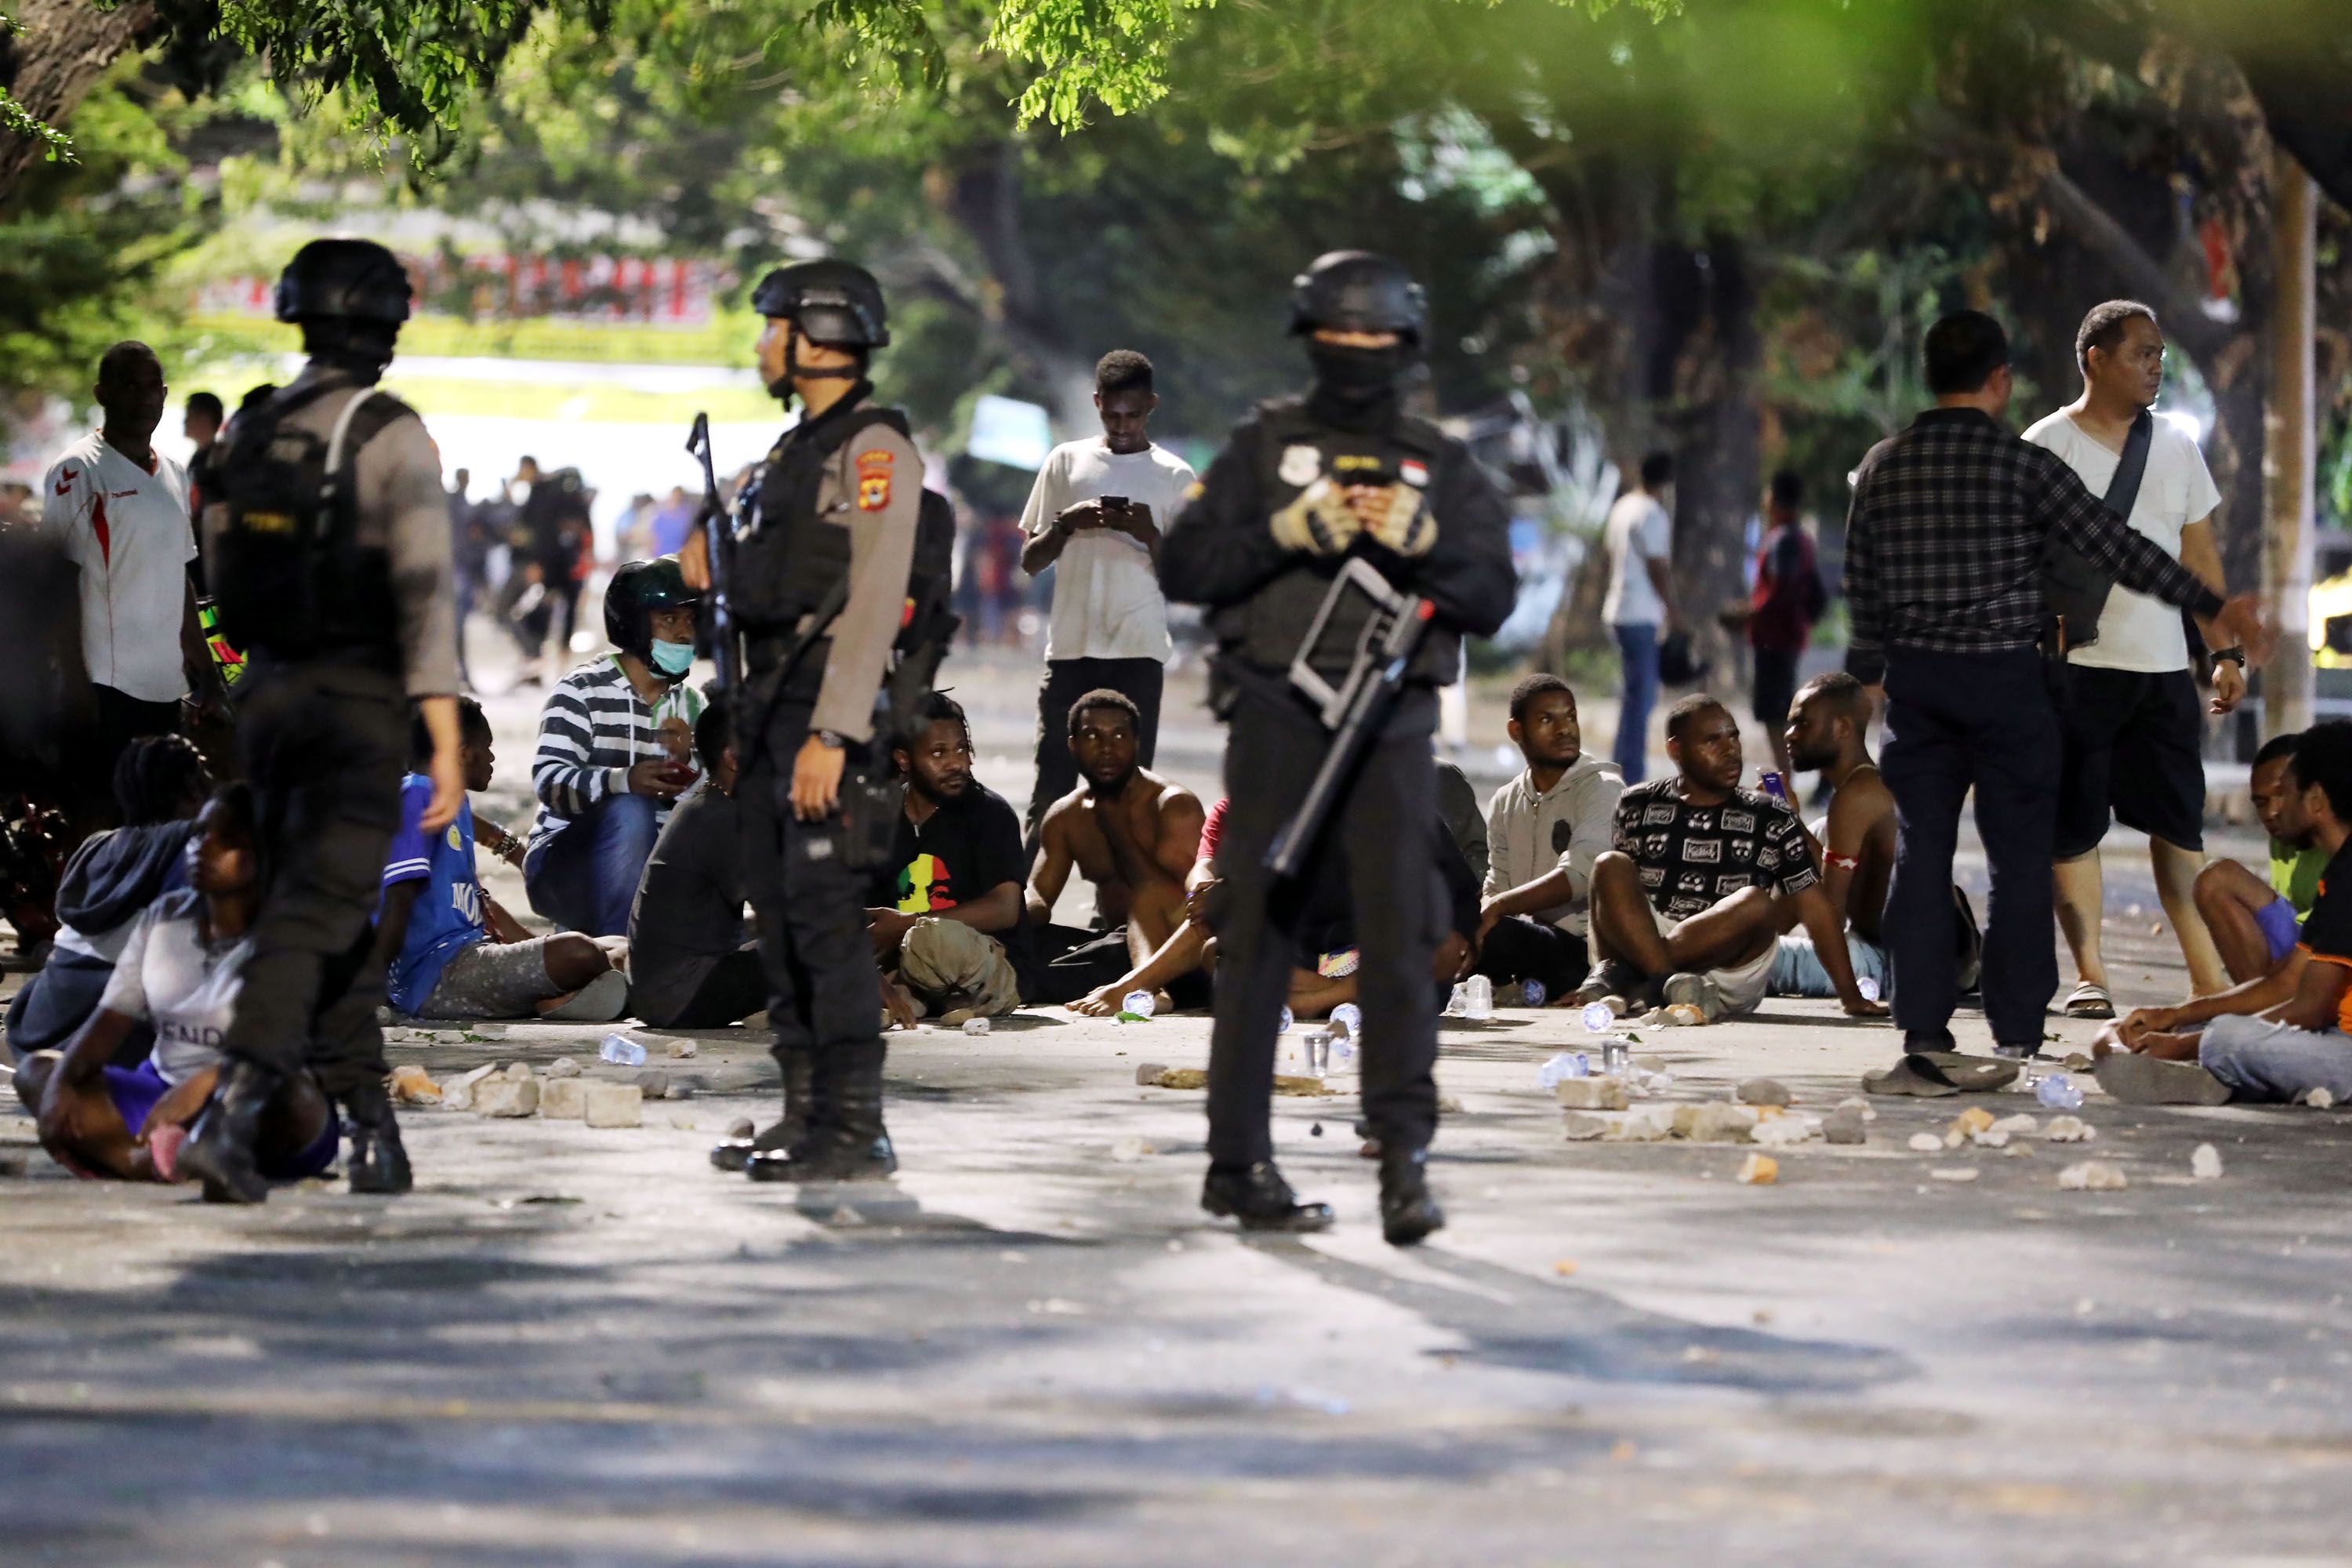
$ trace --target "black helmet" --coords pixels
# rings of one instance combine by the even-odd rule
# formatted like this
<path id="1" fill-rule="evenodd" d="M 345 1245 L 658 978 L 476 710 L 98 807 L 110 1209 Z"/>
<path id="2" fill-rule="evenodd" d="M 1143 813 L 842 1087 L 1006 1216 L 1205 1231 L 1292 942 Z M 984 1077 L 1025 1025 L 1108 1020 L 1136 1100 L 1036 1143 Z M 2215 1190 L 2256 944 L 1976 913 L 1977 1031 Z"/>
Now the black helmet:
<path id="1" fill-rule="evenodd" d="M 1333 251 L 1318 258 L 1294 279 L 1290 332 L 1299 336 L 1320 327 L 1367 331 L 1393 331 L 1416 347 L 1423 336 L 1426 321 L 1426 292 L 1400 263 L 1368 251 Z"/>
<path id="2" fill-rule="evenodd" d="M 378 323 L 396 328 L 410 317 L 413 290 L 404 268 L 389 249 L 371 240 L 341 237 L 314 240 L 299 250 L 278 279 L 275 297 L 276 319 L 288 322 L 325 320 Z"/>
<path id="3" fill-rule="evenodd" d="M 855 264 L 828 258 L 796 263 L 770 271 L 752 292 L 751 304 L 763 317 L 791 319 L 810 342 L 832 348 L 870 350 L 887 346 L 887 310 L 881 289 L 871 274 Z"/>
<path id="4" fill-rule="evenodd" d="M 626 563 L 615 571 L 605 590 L 604 614 L 606 638 L 623 651 L 648 659 L 651 652 L 649 616 L 655 610 L 698 603 L 699 595 L 687 584 L 677 561 L 670 557 Z"/>

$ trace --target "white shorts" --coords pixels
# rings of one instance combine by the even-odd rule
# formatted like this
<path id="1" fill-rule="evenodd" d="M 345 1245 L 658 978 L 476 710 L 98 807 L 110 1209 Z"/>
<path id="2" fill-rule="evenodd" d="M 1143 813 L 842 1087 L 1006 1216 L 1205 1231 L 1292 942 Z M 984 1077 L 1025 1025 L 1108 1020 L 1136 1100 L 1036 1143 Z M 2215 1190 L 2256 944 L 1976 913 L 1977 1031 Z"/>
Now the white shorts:
<path id="1" fill-rule="evenodd" d="M 1714 981 L 1725 1004 L 1725 1016 L 1738 1016 L 1753 1011 L 1767 994 L 1779 949 L 1777 942 L 1767 944 L 1757 957 L 1738 968 L 1707 971 L 1707 977 Z M 1660 936 L 1670 938 L 1683 922 L 1665 916 L 1652 908 Z"/>

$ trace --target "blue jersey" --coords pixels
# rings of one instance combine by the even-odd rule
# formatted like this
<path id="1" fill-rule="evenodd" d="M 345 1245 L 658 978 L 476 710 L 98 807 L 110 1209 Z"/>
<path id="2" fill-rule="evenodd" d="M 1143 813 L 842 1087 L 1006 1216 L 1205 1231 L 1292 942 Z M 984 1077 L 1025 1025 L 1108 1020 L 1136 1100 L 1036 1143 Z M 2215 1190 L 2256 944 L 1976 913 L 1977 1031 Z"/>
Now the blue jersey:
<path id="1" fill-rule="evenodd" d="M 431 799 L 434 787 L 427 777 L 411 773 L 403 781 L 400 826 L 394 837 L 383 880 L 384 889 L 410 880 L 425 882 L 414 903 L 402 949 L 391 965 L 387 986 L 391 1004 L 401 1012 L 415 1015 L 423 1008 L 450 955 L 465 945 L 487 939 L 481 891 L 475 867 L 473 820 L 469 803 L 461 800 L 457 818 L 429 840 L 421 828 L 421 818 Z"/>

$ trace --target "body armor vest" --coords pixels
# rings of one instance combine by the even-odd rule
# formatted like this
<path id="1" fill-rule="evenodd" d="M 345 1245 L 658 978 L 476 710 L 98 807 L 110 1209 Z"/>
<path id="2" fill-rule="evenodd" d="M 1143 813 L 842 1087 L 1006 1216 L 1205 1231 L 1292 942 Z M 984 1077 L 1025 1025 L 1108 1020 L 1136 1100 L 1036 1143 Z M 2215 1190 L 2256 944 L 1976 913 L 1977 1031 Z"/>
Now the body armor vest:
<path id="1" fill-rule="evenodd" d="M 279 394 L 239 419 L 219 472 L 228 516 L 209 570 L 215 591 L 220 631 L 234 647 L 286 659 L 349 658 L 396 671 L 400 666 L 399 628 L 387 549 L 360 546 L 355 473 L 357 453 L 387 426 L 414 412 L 388 393 L 360 388 L 326 437 L 289 425 L 286 417 L 337 387 L 329 384 Z"/>
<path id="2" fill-rule="evenodd" d="M 839 414 L 787 432 L 772 449 L 760 482 L 758 510 L 747 532 L 736 542 L 735 610 L 750 636 L 790 635 L 803 617 L 816 611 L 838 585 L 846 582 L 851 562 L 850 496 L 835 497 L 836 515 L 823 514 L 819 506 L 826 469 L 833 457 L 867 424 L 896 414 L 890 410 L 853 407 L 845 398 Z M 903 416 L 894 420 L 903 431 Z"/>
<path id="3" fill-rule="evenodd" d="M 1316 421 L 1296 399 L 1268 405 L 1261 416 L 1257 494 L 1263 516 L 1269 518 L 1325 476 L 1340 484 L 1403 482 L 1427 490 L 1446 440 L 1435 426 L 1404 416 L 1387 432 L 1348 432 Z M 1210 618 L 1223 654 L 1270 672 L 1286 671 L 1339 572 L 1340 558 L 1290 557 L 1281 572 L 1245 599 L 1214 610 Z M 1318 674 L 1337 684 L 1349 670 L 1371 606 L 1352 595 L 1334 616 L 1308 660 Z M 1433 626 L 1406 674 L 1411 682 L 1441 685 L 1453 681 L 1458 670 L 1460 634 L 1441 623 Z M 1370 555 L 1398 587 L 1412 588 L 1409 569 L 1399 574 L 1395 558 L 1373 550 Z"/>

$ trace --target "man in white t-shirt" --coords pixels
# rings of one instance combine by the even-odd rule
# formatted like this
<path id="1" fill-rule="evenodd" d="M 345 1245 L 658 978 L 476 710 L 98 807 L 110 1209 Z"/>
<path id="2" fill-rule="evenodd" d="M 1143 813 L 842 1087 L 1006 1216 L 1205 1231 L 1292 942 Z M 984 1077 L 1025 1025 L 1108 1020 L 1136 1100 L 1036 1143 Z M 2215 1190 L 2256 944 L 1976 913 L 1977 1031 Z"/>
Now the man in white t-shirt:
<path id="1" fill-rule="evenodd" d="M 1682 624 L 1671 586 L 1673 464 L 1671 454 L 1658 450 L 1643 458 L 1639 483 L 1616 500 L 1605 523 L 1604 544 L 1609 559 L 1610 580 L 1602 616 L 1616 636 L 1622 670 L 1622 704 L 1613 752 L 1626 784 L 1644 781 L 1648 722 L 1659 689 L 1658 647 L 1662 629 L 1675 630 Z"/>
<path id="2" fill-rule="evenodd" d="M 2180 942 L 2196 994 L 2212 994 L 2229 984 L 2221 959 L 2194 902 L 2194 882 L 2203 866 L 2203 719 L 2180 612 L 2155 599 L 2116 585 L 2098 618 L 2095 640 L 2069 651 L 2069 690 L 2063 715 L 2064 754 L 2054 852 L 2056 911 L 2077 967 L 2078 983 L 2063 1006 L 2070 1017 L 2114 1017 L 2100 942 L 2103 889 L 2098 847 L 2111 818 L 2147 836 L 2158 895 Z M 2028 428 L 2024 437 L 2063 457 L 2094 493 L 2108 494 L 2133 425 L 2158 400 L 2166 343 L 2153 310 L 2136 300 L 2112 300 L 2094 308 L 2078 331 L 2077 355 L 2084 387 L 2078 400 Z M 2185 427 L 2161 416 L 2153 417 L 2146 466 L 2126 521 L 2219 592 L 2224 578 L 2210 521 L 2220 496 L 2194 439 Z M 2214 648 L 2212 712 L 2227 713 L 2244 695 L 2243 653 L 2234 647 Z"/>
<path id="3" fill-rule="evenodd" d="M 1023 516 L 1023 570 L 1034 577 L 1052 565 L 1056 573 L 1040 700 L 1036 775 L 1025 826 L 1033 840 L 1046 808 L 1076 786 L 1077 769 L 1066 741 L 1072 703 L 1089 691 L 1108 688 L 1126 695 L 1139 709 L 1138 763 L 1148 767 L 1155 755 L 1165 664 L 1171 647 L 1157 564 L 1162 530 L 1177 512 L 1196 476 L 1188 463 L 1149 439 L 1146 426 L 1157 402 L 1150 362 L 1139 353 L 1115 349 L 1098 362 L 1095 398 L 1104 434 L 1055 447 L 1040 470 Z"/>
<path id="4" fill-rule="evenodd" d="M 108 801 L 115 761 L 131 739 L 178 731 L 180 700 L 194 689 L 207 704 L 220 701 L 219 687 L 202 633 L 187 565 L 197 554 L 185 473 L 177 462 L 154 451 L 151 440 L 163 411 L 167 389 L 160 362 L 147 344 L 125 341 L 108 349 L 100 360 L 94 395 L 104 416 L 101 428 L 73 443 L 47 471 L 43 485 L 42 531 L 59 544 L 79 573 L 82 648 L 95 705 L 94 724 L 75 766 L 79 799 Z"/>

